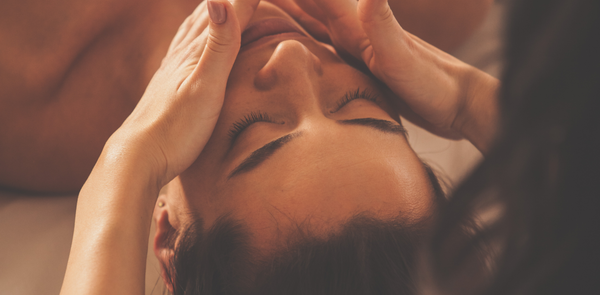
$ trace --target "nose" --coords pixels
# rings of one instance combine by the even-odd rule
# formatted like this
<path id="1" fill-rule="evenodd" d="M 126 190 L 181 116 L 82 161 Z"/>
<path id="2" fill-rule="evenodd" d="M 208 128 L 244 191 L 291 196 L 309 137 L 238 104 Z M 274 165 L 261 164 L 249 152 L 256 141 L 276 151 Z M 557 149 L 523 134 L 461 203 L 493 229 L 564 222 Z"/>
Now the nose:
<path id="1" fill-rule="evenodd" d="M 298 41 L 294 40 L 287 40 L 279 43 L 268 62 L 256 75 L 254 80 L 254 84 L 257 89 L 264 90 L 269 90 L 278 85 L 284 86 L 290 83 L 310 83 L 323 75 L 322 65 L 321 60 L 308 49 L 308 48 Z"/>

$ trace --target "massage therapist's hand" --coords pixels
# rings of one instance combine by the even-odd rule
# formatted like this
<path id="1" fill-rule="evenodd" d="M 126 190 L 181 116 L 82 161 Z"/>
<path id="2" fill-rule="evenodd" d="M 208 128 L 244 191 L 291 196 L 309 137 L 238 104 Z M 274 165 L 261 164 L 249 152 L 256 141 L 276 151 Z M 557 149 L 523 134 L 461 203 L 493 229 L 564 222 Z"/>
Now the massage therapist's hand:
<path id="1" fill-rule="evenodd" d="M 106 156 L 126 157 L 140 162 L 142 166 L 140 170 L 145 169 L 157 177 L 157 184 L 162 186 L 189 167 L 198 156 L 209 139 L 219 116 L 223 102 L 228 76 L 239 51 L 241 35 L 240 22 L 234 12 L 234 7 L 227 1 L 216 2 L 204 1 L 183 23 L 173 40 L 167 54 L 158 70 L 150 82 L 143 96 L 131 114 L 109 140 L 105 148 Z M 246 24 L 251 15 L 244 15 Z M 237 4 L 250 4 L 248 0 Z"/>
<path id="2" fill-rule="evenodd" d="M 77 206 L 73 239 L 61 295 L 100 294 L 144 294 L 146 254 L 153 208 L 160 188 L 192 164 L 200 153 L 211 135 L 221 110 L 229 74 L 239 51 L 241 39 L 241 26 L 245 27 L 260 0 L 239 0 L 232 4 L 225 0 L 215 0 L 202 3 L 184 22 L 174 38 L 161 66 L 152 79 L 135 109 L 122 125 L 108 140 L 95 166 L 79 194 Z"/>
<path id="3" fill-rule="evenodd" d="M 331 39 L 337 50 L 363 61 L 374 75 L 383 82 L 400 98 L 395 102 L 403 116 L 439 135 L 450 138 L 468 137 L 480 150 L 485 151 L 493 138 L 497 117 L 496 94 L 498 83 L 496 79 L 464 63 L 403 30 L 393 14 L 386 0 L 329 0 L 325 1 L 307 0 L 295 0 L 302 9 L 323 23 L 328 28 Z"/>
<path id="4" fill-rule="evenodd" d="M 327 28 L 319 21 L 307 13 L 292 0 L 263 0 L 273 4 L 277 6 L 283 10 L 288 14 L 306 30 L 310 34 L 316 39 L 322 42 L 327 43 L 331 43 L 328 32 Z"/>

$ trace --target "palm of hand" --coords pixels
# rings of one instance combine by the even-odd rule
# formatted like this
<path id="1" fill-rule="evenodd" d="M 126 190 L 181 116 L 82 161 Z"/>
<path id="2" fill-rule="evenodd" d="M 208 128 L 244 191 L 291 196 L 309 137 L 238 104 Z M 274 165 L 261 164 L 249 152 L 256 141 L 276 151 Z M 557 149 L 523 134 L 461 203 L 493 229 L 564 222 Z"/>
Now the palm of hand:
<path id="1" fill-rule="evenodd" d="M 227 79 L 239 51 L 241 40 L 241 24 L 246 25 L 258 4 L 258 0 L 240 1 L 233 4 L 226 1 L 218 3 L 225 8 L 226 21 L 220 24 L 210 23 L 207 1 L 203 2 L 183 23 L 174 38 L 167 54 L 135 109 L 108 142 L 118 151 L 128 150 L 132 158 L 150 159 L 149 169 L 154 171 L 158 183 L 164 185 L 191 165 L 196 159 L 210 138 L 221 111 L 225 94 Z"/>
<path id="2" fill-rule="evenodd" d="M 410 120 L 436 134 L 450 138 L 460 138 L 457 131 L 453 130 L 453 124 L 464 103 L 464 95 L 461 91 L 462 76 L 465 71 L 465 65 L 451 56 L 419 39 L 402 29 L 385 0 L 362 0 L 358 1 L 336 0 L 324 1 L 296 0 L 299 6 L 312 16 L 326 25 L 333 43 L 337 50 L 351 55 L 363 61 L 374 75 L 383 82 L 396 94 L 395 103 L 400 113 Z"/>

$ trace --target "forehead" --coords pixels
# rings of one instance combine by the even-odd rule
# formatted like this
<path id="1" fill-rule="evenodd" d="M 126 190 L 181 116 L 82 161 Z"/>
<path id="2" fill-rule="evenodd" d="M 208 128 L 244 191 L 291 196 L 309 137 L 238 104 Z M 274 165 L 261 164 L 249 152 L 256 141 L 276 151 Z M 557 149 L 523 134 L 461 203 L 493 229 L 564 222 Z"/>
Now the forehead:
<path id="1" fill-rule="evenodd" d="M 421 163 L 404 140 L 384 134 L 375 134 L 370 130 L 359 129 L 347 134 L 310 133 L 287 146 L 257 169 L 230 182 L 198 185 L 198 180 L 188 179 L 184 183 L 185 196 L 191 208 L 203 216 L 208 228 L 219 216 L 230 214 L 247 222 L 251 228 L 263 228 L 266 232 L 284 224 L 296 222 L 309 222 L 319 224 L 337 224 L 356 213 L 366 211 L 384 215 L 396 216 L 400 212 L 405 212 L 406 219 L 418 219 L 429 212 L 432 200 L 431 185 Z"/>

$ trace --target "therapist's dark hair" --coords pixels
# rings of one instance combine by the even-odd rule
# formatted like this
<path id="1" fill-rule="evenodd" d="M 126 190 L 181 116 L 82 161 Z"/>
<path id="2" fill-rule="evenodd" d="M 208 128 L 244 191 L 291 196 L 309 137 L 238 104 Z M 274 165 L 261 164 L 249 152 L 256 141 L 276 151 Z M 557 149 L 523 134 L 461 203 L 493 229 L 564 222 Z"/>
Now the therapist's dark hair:
<path id="1" fill-rule="evenodd" d="M 174 258 L 169 265 L 163 265 L 167 280 L 173 287 L 173 294 L 194 294 L 211 295 L 215 294 L 258 295 L 280 294 L 343 295 L 359 294 L 363 295 L 412 294 L 417 286 L 414 273 L 418 253 L 432 220 L 426 219 L 408 226 L 402 218 L 381 220 L 366 212 L 351 217 L 340 229 L 323 238 L 314 235 L 302 224 L 286 238 L 288 242 L 271 253 L 262 256 L 252 247 L 251 234 L 245 227 L 244 222 L 225 216 L 220 217 L 208 231 L 203 232 L 202 218 L 194 218 L 195 222 L 171 238 L 171 245 L 175 250 Z M 435 194 L 436 209 L 442 208 L 447 201 L 434 173 L 426 166 Z M 174 243 L 176 236 L 179 240 L 176 249 Z"/>
<path id="2" fill-rule="evenodd" d="M 507 62 L 500 98 L 502 121 L 501 135 L 485 160 L 457 190 L 440 217 L 430 248 L 430 265 L 425 272 L 430 274 L 429 286 L 435 286 L 445 294 L 545 294 L 600 294 L 600 0 L 518 0 L 513 2 L 508 18 L 506 57 Z M 476 260 L 469 259 L 474 247 L 481 243 L 492 244 L 494 250 L 487 263 L 493 271 L 490 276 L 477 276 Z M 486 216 L 481 230 L 471 239 L 457 241 L 452 235 L 461 227 L 463 216 L 480 215 Z"/>

